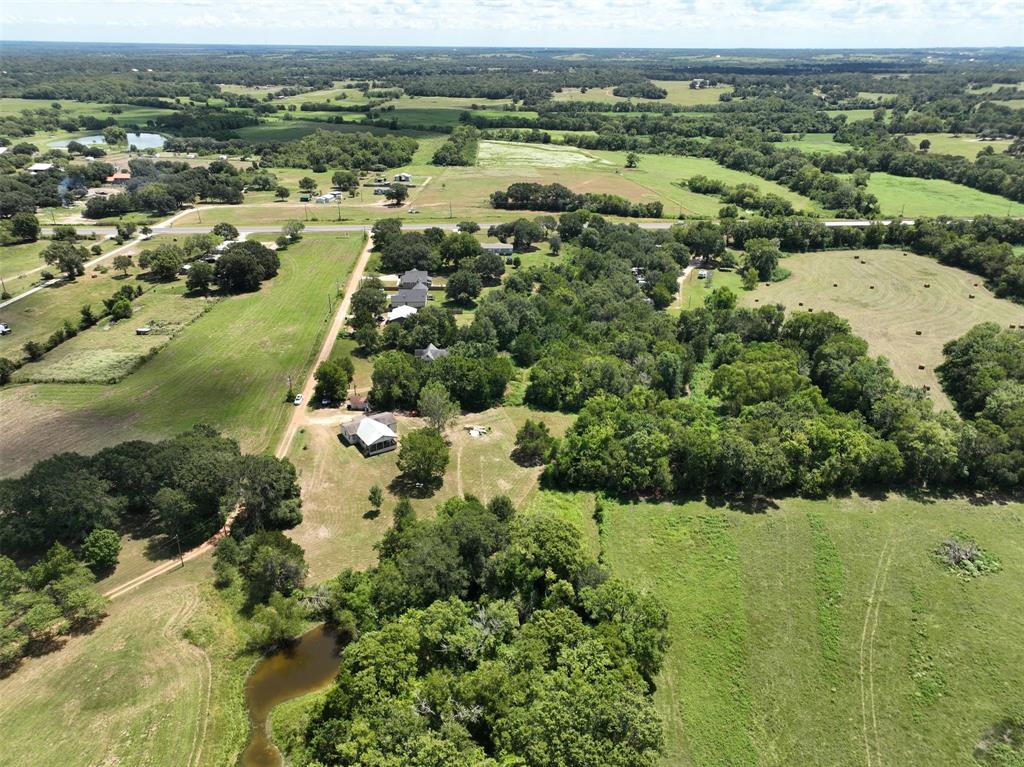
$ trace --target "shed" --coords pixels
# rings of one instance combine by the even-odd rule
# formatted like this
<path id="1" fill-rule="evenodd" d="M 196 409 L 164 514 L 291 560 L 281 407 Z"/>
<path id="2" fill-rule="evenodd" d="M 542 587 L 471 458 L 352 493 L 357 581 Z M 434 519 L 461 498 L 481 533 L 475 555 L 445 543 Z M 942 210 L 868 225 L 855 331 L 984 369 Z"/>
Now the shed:
<path id="1" fill-rule="evenodd" d="M 412 181 L 412 175 L 408 173 L 403 172 L 395 175 L 394 180 L 395 182 L 408 183 Z"/>

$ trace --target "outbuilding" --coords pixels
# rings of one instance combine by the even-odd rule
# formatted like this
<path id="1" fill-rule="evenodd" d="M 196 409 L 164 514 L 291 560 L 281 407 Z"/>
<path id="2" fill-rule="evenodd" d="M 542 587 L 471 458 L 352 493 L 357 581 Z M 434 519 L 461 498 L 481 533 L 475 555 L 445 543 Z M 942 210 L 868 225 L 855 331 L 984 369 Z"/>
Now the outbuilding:
<path id="1" fill-rule="evenodd" d="M 394 180 L 395 182 L 406 183 L 410 183 L 412 180 L 412 175 L 408 173 L 403 172 L 395 175 Z"/>
<path id="2" fill-rule="evenodd" d="M 436 347 L 433 343 L 429 343 L 427 347 L 423 349 L 415 349 L 414 354 L 417 359 L 421 359 L 427 362 L 431 362 L 437 359 L 449 356 L 450 353 L 448 349 Z"/>
<path id="3" fill-rule="evenodd" d="M 495 253 L 502 256 L 511 256 L 513 253 L 513 245 L 508 243 L 483 243 L 481 247 L 487 252 Z"/>

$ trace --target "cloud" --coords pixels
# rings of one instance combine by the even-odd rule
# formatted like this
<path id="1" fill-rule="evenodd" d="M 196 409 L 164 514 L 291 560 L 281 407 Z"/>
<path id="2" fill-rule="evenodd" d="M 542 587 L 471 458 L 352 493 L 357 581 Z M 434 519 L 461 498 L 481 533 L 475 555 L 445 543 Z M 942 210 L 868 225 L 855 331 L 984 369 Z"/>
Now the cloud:
<path id="1" fill-rule="evenodd" d="M 5 0 L 0 16 L 4 39 L 110 40 L 109 28 L 128 25 L 137 41 L 178 42 L 456 45 L 460 46 L 513 45 L 640 47 L 843 47 L 966 45 L 1020 45 L 1024 39 L 1019 0 L 934 0 L 902 0 L 898 2 L 835 0 L 564 0 L 376 0 L 368 3 L 343 3 L 336 0 L 303 0 L 297 3 L 278 0 L 106 0 L 99 15 L 95 3 L 72 0 Z"/>

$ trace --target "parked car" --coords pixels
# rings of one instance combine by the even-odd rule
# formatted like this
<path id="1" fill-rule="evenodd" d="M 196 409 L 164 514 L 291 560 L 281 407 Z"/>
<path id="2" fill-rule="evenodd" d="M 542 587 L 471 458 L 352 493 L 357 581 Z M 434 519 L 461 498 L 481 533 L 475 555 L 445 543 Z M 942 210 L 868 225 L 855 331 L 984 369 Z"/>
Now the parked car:
<path id="1" fill-rule="evenodd" d="M 5 323 L 0 323 L 0 335 L 6 335 L 12 333 L 10 326 Z"/>
<path id="2" fill-rule="evenodd" d="M 702 269 L 698 271 L 698 279 L 704 279 L 708 277 L 708 273 L 707 270 Z"/>
<path id="3" fill-rule="evenodd" d="M 294 399 L 294 405 L 298 406 L 302 404 L 303 398 L 302 394 L 297 394 Z"/>

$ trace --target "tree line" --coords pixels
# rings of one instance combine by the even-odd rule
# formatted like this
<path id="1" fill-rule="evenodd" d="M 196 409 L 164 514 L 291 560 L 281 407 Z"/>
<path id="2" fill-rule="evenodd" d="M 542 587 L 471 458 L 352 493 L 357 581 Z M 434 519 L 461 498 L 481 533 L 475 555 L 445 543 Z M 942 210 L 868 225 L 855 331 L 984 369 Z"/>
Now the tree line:
<path id="1" fill-rule="evenodd" d="M 556 183 L 547 185 L 531 182 L 519 182 L 511 184 L 505 191 L 497 190 L 490 195 L 490 203 L 494 208 L 517 210 L 534 210 L 552 212 L 566 212 L 584 209 L 601 214 L 629 217 L 660 218 L 663 212 L 663 204 L 659 201 L 648 203 L 634 203 L 620 196 L 600 193 L 588 193 L 578 194 L 563 185 Z"/>

